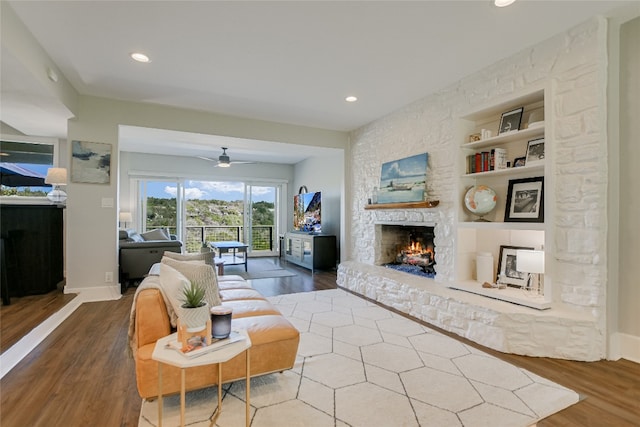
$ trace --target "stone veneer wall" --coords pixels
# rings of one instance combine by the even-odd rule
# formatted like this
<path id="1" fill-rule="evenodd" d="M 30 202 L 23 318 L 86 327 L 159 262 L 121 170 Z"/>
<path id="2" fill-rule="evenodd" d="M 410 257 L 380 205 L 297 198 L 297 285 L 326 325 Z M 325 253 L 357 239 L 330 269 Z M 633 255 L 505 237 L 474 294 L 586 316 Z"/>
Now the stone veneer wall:
<path id="1" fill-rule="evenodd" d="M 445 292 L 447 283 L 454 282 L 457 194 L 459 145 L 458 120 L 468 112 L 536 88 L 545 87 L 552 106 L 546 112 L 546 148 L 554 162 L 550 167 L 553 186 L 544 189 L 552 192 L 548 232 L 552 233 L 554 264 L 547 276 L 553 281 L 553 311 L 560 305 L 581 314 L 558 317 L 565 319 L 560 324 L 574 316 L 583 325 L 583 313 L 589 315 L 594 332 L 575 337 L 572 349 L 555 352 L 552 347 L 566 337 L 564 327 L 558 326 L 563 332 L 546 336 L 530 331 L 509 338 L 529 345 L 480 343 L 523 354 L 592 360 L 604 357 L 606 353 L 605 326 L 606 310 L 607 156 L 605 86 L 606 78 L 606 19 L 596 18 L 501 61 L 442 90 L 353 132 L 351 136 L 351 155 L 348 166 L 348 236 L 346 260 L 354 261 L 338 271 L 339 285 L 360 291 L 385 280 L 385 275 L 358 274 L 359 266 L 373 265 L 375 222 L 435 222 L 436 244 L 438 252 L 436 281 Z M 429 153 L 427 188 L 429 198 L 439 200 L 440 204 L 436 209 L 396 210 L 365 210 L 364 206 L 374 187 L 379 185 L 380 166 L 384 162 L 425 152 Z M 468 330 L 479 325 L 465 320 L 475 315 L 477 308 L 463 304 L 436 304 L 437 315 L 424 316 L 414 309 L 413 314 L 446 329 L 477 340 L 486 335 Z M 432 299 L 420 297 L 420 301 L 393 301 L 395 308 L 435 303 Z M 544 355 L 530 349 L 532 341 L 545 350 Z M 407 299 L 415 298 L 417 294 L 408 291 L 400 293 Z M 531 311 L 531 320 L 536 318 L 535 310 L 525 309 Z M 407 286 L 416 279 L 406 279 Z"/>

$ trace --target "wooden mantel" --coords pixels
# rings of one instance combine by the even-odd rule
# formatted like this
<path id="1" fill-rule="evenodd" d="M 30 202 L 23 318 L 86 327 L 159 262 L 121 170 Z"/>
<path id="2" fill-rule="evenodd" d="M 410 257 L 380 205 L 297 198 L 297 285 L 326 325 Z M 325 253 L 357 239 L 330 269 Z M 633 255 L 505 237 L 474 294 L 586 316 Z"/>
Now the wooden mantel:
<path id="1" fill-rule="evenodd" d="M 430 201 L 407 202 L 397 203 L 368 204 L 364 206 L 364 210 L 379 209 L 405 209 L 428 208 L 432 208 L 436 207 L 440 202 L 436 200 Z"/>

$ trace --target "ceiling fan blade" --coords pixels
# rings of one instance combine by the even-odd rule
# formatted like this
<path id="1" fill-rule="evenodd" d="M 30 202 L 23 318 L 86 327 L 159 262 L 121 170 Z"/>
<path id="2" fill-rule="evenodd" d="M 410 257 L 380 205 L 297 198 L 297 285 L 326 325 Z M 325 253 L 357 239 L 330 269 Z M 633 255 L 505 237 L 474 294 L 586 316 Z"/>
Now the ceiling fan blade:
<path id="1" fill-rule="evenodd" d="M 231 161 L 229 156 L 226 151 L 229 148 L 225 147 L 220 147 L 223 149 L 223 153 L 216 159 L 202 156 L 197 156 L 198 158 L 209 161 L 217 163 L 214 167 L 228 167 L 232 164 L 253 164 L 258 162 L 250 161 Z"/>
<path id="2" fill-rule="evenodd" d="M 215 159 L 202 156 L 198 156 L 196 157 L 207 161 L 215 162 L 219 162 L 217 161 L 219 160 Z"/>

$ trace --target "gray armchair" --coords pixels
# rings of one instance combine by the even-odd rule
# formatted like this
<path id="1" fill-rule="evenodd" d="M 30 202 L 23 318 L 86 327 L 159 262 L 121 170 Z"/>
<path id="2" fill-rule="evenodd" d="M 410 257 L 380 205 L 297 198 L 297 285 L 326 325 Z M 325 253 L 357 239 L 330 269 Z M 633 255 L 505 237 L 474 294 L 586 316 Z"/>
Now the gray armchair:
<path id="1" fill-rule="evenodd" d="M 176 235 L 170 235 L 163 230 L 157 229 L 146 233 L 138 234 L 135 230 L 129 229 L 119 229 L 119 267 L 121 288 L 123 292 L 134 281 L 143 279 L 153 264 L 160 262 L 165 251 L 181 253 L 182 249 L 182 242 L 176 239 Z"/>

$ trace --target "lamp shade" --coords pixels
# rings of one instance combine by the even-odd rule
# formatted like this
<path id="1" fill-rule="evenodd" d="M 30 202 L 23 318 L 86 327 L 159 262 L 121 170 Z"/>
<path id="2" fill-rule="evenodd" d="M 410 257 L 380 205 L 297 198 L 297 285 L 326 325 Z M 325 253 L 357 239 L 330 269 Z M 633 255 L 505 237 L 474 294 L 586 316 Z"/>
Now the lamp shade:
<path id="1" fill-rule="evenodd" d="M 131 212 L 120 212 L 119 215 L 119 221 L 125 223 L 132 222 L 133 220 Z"/>
<path id="2" fill-rule="evenodd" d="M 521 272 L 530 273 L 538 273 L 540 274 L 545 272 L 545 255 L 544 251 L 528 250 L 516 250 L 516 269 Z"/>
<path id="3" fill-rule="evenodd" d="M 45 179 L 45 183 L 55 185 L 66 185 L 67 181 L 67 172 L 66 168 L 49 168 Z"/>

